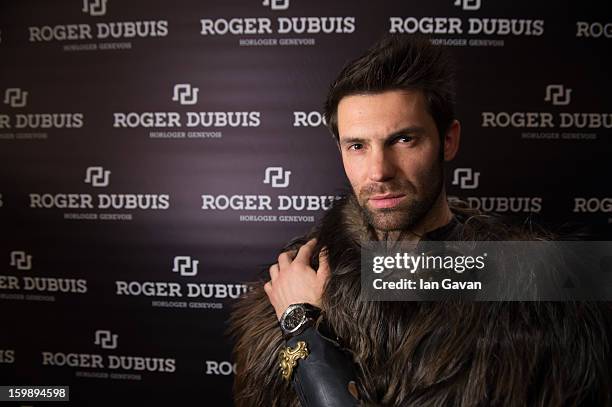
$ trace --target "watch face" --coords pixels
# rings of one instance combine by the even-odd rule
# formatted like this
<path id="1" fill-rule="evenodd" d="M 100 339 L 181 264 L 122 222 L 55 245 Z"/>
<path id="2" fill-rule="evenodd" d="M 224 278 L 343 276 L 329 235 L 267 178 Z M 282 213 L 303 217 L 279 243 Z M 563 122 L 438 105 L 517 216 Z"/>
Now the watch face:
<path id="1" fill-rule="evenodd" d="M 305 317 L 305 311 L 303 307 L 296 307 L 290 311 L 286 316 L 284 320 L 284 326 L 286 330 L 290 331 L 297 328 L 301 324 Z"/>

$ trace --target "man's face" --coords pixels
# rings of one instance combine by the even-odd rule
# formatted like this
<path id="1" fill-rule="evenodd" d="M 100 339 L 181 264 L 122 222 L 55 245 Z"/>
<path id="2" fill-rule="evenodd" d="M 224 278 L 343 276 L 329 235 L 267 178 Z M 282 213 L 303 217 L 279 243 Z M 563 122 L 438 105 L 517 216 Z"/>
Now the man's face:
<path id="1" fill-rule="evenodd" d="M 419 91 L 403 91 L 396 90 L 375 94 L 347 96 L 339 101 L 337 117 L 340 147 L 345 171 L 362 208 L 371 225 L 378 230 L 387 231 L 411 228 L 424 218 L 434 204 L 441 191 L 443 183 L 443 171 L 438 132 L 432 117 L 427 111 L 424 95 Z"/>

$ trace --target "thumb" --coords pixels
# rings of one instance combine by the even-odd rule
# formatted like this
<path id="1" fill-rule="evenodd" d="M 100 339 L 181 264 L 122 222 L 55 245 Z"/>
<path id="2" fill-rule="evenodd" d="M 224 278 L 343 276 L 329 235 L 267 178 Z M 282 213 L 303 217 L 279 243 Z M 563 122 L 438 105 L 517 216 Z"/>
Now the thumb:
<path id="1" fill-rule="evenodd" d="M 326 246 L 319 251 L 319 266 L 317 270 L 317 278 L 320 278 L 323 282 L 330 278 L 331 272 L 328 261 L 328 251 Z"/>

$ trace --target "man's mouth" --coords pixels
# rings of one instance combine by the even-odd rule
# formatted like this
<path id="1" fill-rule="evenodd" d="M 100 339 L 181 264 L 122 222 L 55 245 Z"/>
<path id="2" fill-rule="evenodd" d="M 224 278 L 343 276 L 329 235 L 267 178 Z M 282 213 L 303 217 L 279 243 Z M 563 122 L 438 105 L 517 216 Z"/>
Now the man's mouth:
<path id="1" fill-rule="evenodd" d="M 374 208 L 380 209 L 383 208 L 391 208 L 397 206 L 405 196 L 404 194 L 382 194 L 380 195 L 375 195 L 369 198 L 369 200 Z"/>

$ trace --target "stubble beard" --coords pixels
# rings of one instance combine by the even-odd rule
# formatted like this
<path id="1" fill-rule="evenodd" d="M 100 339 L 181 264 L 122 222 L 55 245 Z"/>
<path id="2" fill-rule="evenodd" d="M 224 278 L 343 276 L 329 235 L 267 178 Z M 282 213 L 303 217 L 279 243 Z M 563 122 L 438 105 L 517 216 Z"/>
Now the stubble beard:
<path id="1" fill-rule="evenodd" d="M 368 223 L 375 229 L 382 232 L 388 232 L 401 230 L 412 229 L 429 213 L 441 193 L 443 184 L 443 167 L 441 162 L 436 160 L 434 165 L 427 173 L 422 183 L 424 187 L 422 196 L 418 196 L 415 186 L 407 180 L 403 182 L 391 182 L 383 187 L 375 185 L 367 186 L 362 189 L 358 197 L 359 204 Z M 371 209 L 368 204 L 369 198 L 373 195 L 385 193 L 400 193 L 406 195 L 402 203 L 396 207 L 390 208 Z"/>

